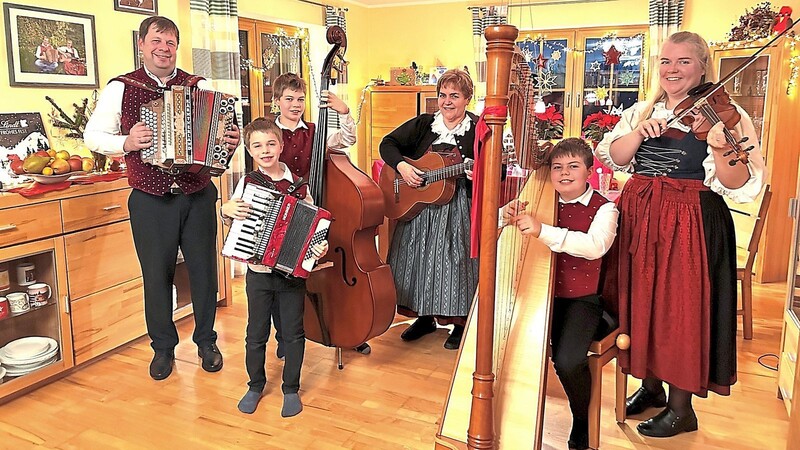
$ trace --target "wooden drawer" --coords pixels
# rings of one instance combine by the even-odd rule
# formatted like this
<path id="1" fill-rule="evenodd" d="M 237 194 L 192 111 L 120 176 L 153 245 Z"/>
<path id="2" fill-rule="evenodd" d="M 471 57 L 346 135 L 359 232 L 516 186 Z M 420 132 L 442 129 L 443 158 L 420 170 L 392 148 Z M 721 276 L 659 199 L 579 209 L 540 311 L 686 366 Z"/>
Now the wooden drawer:
<path id="1" fill-rule="evenodd" d="M 74 354 L 76 364 L 80 364 L 139 337 L 146 333 L 143 304 L 143 283 L 141 277 L 133 280 L 99 292 L 76 301 L 71 301 L 71 310 Z"/>
<path id="2" fill-rule="evenodd" d="M 125 221 L 75 233 L 64 236 L 65 244 L 70 298 L 75 300 L 141 276 L 141 272 L 134 245 L 129 221 Z"/>
<path id="3" fill-rule="evenodd" d="M 384 127 L 393 129 L 410 119 L 417 116 L 417 93 L 413 92 L 373 93 L 371 96 L 371 121 L 372 127 Z"/>
<path id="4" fill-rule="evenodd" d="M 28 206 L 24 206 L 0 210 L 0 247 L 21 243 L 55 235 L 62 233 L 60 218 L 61 211 L 59 201 L 53 201 Z"/>
<path id="5" fill-rule="evenodd" d="M 62 207 L 63 212 L 62 219 L 65 233 L 111 223 L 129 218 L 128 199 L 131 189 L 118 190 L 62 200 Z"/>

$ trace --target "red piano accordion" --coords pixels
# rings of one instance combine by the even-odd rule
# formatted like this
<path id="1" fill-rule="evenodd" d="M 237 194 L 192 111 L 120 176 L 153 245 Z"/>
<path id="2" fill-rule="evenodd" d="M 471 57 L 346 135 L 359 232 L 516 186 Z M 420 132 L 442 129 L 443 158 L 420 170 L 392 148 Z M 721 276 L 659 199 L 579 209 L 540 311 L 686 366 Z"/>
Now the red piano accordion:
<path id="1" fill-rule="evenodd" d="M 225 131 L 232 129 L 234 123 L 236 99 L 233 95 L 186 86 L 176 86 L 164 91 L 163 96 L 140 106 L 140 118 L 153 132 L 153 146 L 140 150 L 141 158 L 143 162 L 159 167 L 171 173 L 188 172 L 220 176 L 227 168 L 234 151 L 229 151 L 224 140 Z"/>
<path id="2" fill-rule="evenodd" d="M 285 195 L 254 183 L 246 183 L 241 199 L 252 206 L 250 215 L 244 220 L 234 220 L 223 247 L 222 255 L 235 260 L 250 263 L 264 265 L 284 274 L 307 279 L 316 262 L 311 251 L 312 246 L 325 240 L 332 218 L 329 212 L 290 195 Z"/>

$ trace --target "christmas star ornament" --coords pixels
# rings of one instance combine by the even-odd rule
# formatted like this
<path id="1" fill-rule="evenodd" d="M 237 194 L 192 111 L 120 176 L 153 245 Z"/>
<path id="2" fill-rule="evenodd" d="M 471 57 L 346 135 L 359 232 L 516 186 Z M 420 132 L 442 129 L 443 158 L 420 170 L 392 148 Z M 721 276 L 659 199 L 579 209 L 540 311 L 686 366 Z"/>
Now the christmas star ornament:
<path id="1" fill-rule="evenodd" d="M 536 67 L 541 70 L 545 70 L 548 59 L 543 57 L 543 54 L 540 53 L 534 60 Z"/>
<path id="2" fill-rule="evenodd" d="M 603 52 L 603 57 L 604 55 L 606 65 L 616 64 L 620 64 L 620 57 L 622 54 L 622 52 L 618 51 L 613 44 L 607 51 Z"/>
<path id="3" fill-rule="evenodd" d="M 601 62 L 599 61 L 592 61 L 590 65 L 590 70 L 596 72 L 597 72 L 600 70 L 601 66 Z"/>

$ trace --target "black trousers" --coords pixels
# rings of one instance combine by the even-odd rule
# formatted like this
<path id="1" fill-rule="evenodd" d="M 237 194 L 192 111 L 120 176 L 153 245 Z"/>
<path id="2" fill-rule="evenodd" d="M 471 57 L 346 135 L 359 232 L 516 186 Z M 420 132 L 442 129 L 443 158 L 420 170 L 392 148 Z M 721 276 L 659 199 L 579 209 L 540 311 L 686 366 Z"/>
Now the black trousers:
<path id="1" fill-rule="evenodd" d="M 588 412 L 591 393 L 591 376 L 588 364 L 588 350 L 595 336 L 603 311 L 600 296 L 595 295 L 573 299 L 554 298 L 551 332 L 552 358 L 558 376 L 568 398 L 573 418 L 584 421 L 588 419 Z"/>
<path id="2" fill-rule="evenodd" d="M 134 189 L 128 200 L 134 242 L 143 275 L 144 289 L 145 320 L 153 349 L 172 351 L 178 343 L 178 334 L 173 321 L 172 294 L 178 247 L 182 250 L 188 271 L 195 324 L 193 340 L 198 346 L 214 343 L 217 337 L 214 328 L 218 287 L 216 237 L 217 230 L 216 211 L 217 188 L 210 182 L 203 190 L 189 195 L 171 194 L 156 196 Z"/>
<path id="3" fill-rule="evenodd" d="M 246 291 L 248 302 L 248 321 L 246 333 L 246 367 L 250 380 L 248 384 L 250 390 L 261 392 L 266 384 L 265 359 L 266 345 L 270 332 L 270 318 L 273 305 L 277 304 L 281 315 L 275 319 L 280 321 L 285 355 L 282 390 L 284 394 L 298 392 L 300 384 L 300 373 L 304 355 L 305 337 L 303 326 L 304 300 L 306 291 L 305 280 L 300 278 L 288 278 L 280 274 L 272 273 L 258 273 L 248 269 L 246 276 Z"/>

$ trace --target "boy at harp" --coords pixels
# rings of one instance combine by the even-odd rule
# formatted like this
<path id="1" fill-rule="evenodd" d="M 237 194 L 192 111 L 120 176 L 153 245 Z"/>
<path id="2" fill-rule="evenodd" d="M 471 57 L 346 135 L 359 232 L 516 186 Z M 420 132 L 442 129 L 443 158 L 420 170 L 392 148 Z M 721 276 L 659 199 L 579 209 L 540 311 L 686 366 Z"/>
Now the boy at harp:
<path id="1" fill-rule="evenodd" d="M 306 291 L 304 279 L 275 274 L 266 266 L 249 263 L 246 278 L 246 291 L 248 302 L 248 322 L 246 332 L 246 368 L 250 379 L 248 383 L 249 389 L 238 404 L 238 410 L 251 415 L 256 409 L 266 385 L 265 358 L 266 343 L 269 336 L 270 313 L 276 306 L 280 311 L 279 319 L 283 333 L 283 344 L 285 348 L 285 360 L 282 389 L 284 398 L 281 414 L 284 418 L 299 414 L 302 410 L 302 404 L 298 394 L 301 368 L 304 354 L 305 337 L 303 327 L 304 299 Z M 263 118 L 257 118 L 244 128 L 244 143 L 257 168 L 240 180 L 230 200 L 222 205 L 220 213 L 227 225 L 234 219 L 247 219 L 251 206 L 241 199 L 246 183 L 252 182 L 286 194 L 290 194 L 310 203 L 314 203 L 307 191 L 307 184 L 296 189 L 289 189 L 298 185 L 300 180 L 279 158 L 283 149 L 283 136 L 277 125 Z M 328 245 L 326 240 L 312 248 L 315 259 L 319 259 L 326 254 Z"/>
<path id="2" fill-rule="evenodd" d="M 281 154 L 280 161 L 284 163 L 295 176 L 306 179 L 309 177 L 316 124 L 302 121 L 306 108 L 306 82 L 295 73 L 284 73 L 277 77 L 273 83 L 273 104 L 278 106 L 279 112 L 274 122 L 282 132 L 285 151 Z M 332 92 L 325 90 L 320 95 L 320 108 L 328 107 L 340 117 L 340 130 L 328 136 L 326 143 L 328 149 L 343 150 L 355 145 L 357 132 L 355 122 L 347 105 Z M 284 353 L 280 314 L 277 308 L 271 312 L 276 330 L 277 357 L 283 359 Z M 370 346 L 365 343 L 355 349 L 364 354 L 370 353 Z"/>
<path id="3" fill-rule="evenodd" d="M 501 221 L 517 226 L 523 235 L 535 237 L 557 254 L 551 334 L 552 358 L 557 374 L 567 395 L 573 418 L 573 424 L 568 443 L 570 449 L 588 449 L 588 413 L 591 390 L 591 379 L 588 363 L 587 352 L 601 322 L 603 314 L 603 302 L 599 294 L 601 258 L 609 249 L 616 236 L 618 213 L 616 206 L 589 186 L 587 180 L 592 172 L 593 154 L 588 144 L 578 137 L 561 140 L 553 149 L 549 161 L 551 182 L 559 195 L 557 225 L 551 226 L 541 223 L 531 214 L 523 212 L 528 203 L 516 201 L 504 206 L 501 211 Z"/>

